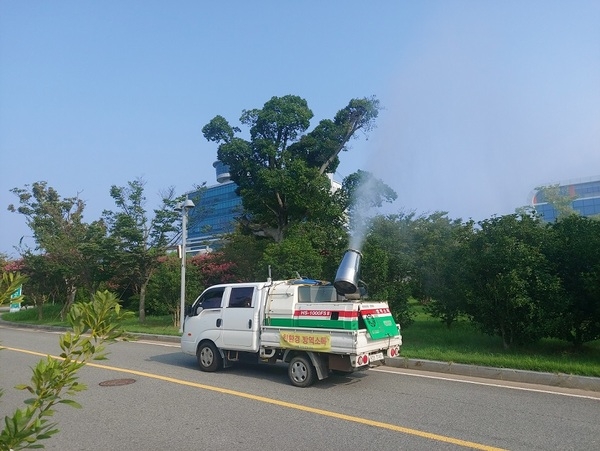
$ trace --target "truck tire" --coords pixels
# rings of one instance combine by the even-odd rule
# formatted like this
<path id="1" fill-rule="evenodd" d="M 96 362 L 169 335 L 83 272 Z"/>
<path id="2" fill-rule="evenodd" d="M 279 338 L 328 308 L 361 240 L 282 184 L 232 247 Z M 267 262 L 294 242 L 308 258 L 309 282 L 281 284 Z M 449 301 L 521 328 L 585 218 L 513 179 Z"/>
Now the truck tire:
<path id="1" fill-rule="evenodd" d="M 292 384 L 295 386 L 304 388 L 313 384 L 316 378 L 316 371 L 309 358 L 304 355 L 297 355 L 291 359 L 288 369 L 288 375 Z"/>
<path id="2" fill-rule="evenodd" d="M 218 350 L 215 345 L 211 342 L 207 341 L 200 344 L 197 351 L 197 358 L 199 366 L 201 371 L 208 372 L 212 372 L 216 371 L 221 368 L 222 363 L 222 359 L 220 354 Z"/>

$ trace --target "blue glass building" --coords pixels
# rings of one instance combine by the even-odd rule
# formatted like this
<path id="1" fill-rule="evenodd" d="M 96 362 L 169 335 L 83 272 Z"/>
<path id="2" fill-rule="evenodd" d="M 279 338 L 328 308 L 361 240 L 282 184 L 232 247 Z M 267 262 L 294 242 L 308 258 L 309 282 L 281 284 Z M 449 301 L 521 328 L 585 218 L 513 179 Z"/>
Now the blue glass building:
<path id="1" fill-rule="evenodd" d="M 193 254 L 208 252 L 218 249 L 224 235 L 234 231 L 236 224 L 236 219 L 242 212 L 242 199 L 235 193 L 237 185 L 231 180 L 228 167 L 218 160 L 212 164 L 216 171 L 217 184 L 192 192 L 187 193 L 188 198 L 196 204 L 189 212 L 188 230 L 186 245 L 186 253 Z M 332 191 L 340 189 L 342 185 L 333 179 L 333 175 L 329 174 Z"/>
<path id="2" fill-rule="evenodd" d="M 600 177 L 591 178 L 591 179 L 560 183 L 558 188 L 560 196 L 569 196 L 572 200 L 572 208 L 581 215 L 588 217 L 596 215 L 600 215 Z M 551 203 L 545 198 L 543 191 L 538 190 L 533 193 L 531 204 L 546 222 L 553 222 L 558 218 L 558 213 Z"/>
<path id="3" fill-rule="evenodd" d="M 210 251 L 218 247 L 222 236 L 233 231 L 235 227 L 235 220 L 241 211 L 241 199 L 235 192 L 237 185 L 231 181 L 228 167 L 219 161 L 212 164 L 215 169 L 218 184 L 206 187 L 198 191 L 188 193 L 188 197 L 194 201 L 196 205 L 189 213 L 187 252 L 194 253 Z"/>

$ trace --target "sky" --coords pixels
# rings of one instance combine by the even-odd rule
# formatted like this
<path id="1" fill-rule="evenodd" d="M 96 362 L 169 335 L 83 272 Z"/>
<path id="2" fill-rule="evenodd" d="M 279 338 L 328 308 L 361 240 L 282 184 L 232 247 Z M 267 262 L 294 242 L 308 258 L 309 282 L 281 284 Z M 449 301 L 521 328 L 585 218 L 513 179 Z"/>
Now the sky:
<path id="1" fill-rule="evenodd" d="M 0 13 L 0 252 L 16 258 L 18 241 L 33 245 L 24 216 L 6 210 L 17 198 L 10 190 L 44 180 L 63 197 L 79 196 L 86 202 L 85 221 L 99 220 L 103 210 L 117 210 L 109 192 L 112 185 L 123 186 L 136 179 L 144 180 L 149 210 L 159 205 L 160 193 L 173 186 L 180 195 L 203 183 L 215 184 L 216 145 L 203 139 L 201 128 L 218 114 L 237 126 L 243 110 L 261 108 L 272 96 L 297 95 L 305 99 L 314 114 L 311 129 L 322 119 L 330 119 L 352 99 L 375 96 L 383 106 L 374 130 L 351 141 L 335 177 L 339 180 L 359 169 L 370 171 L 398 192 L 398 200 L 382 209 L 383 214 L 406 212 L 426 214 L 445 210 L 450 218 L 477 221 L 512 212 L 528 203 L 535 186 L 600 176 L 600 2 L 579 0 L 492 0 L 286 1 L 221 1 L 217 2 L 150 0 L 31 1 L 1 0 Z"/>

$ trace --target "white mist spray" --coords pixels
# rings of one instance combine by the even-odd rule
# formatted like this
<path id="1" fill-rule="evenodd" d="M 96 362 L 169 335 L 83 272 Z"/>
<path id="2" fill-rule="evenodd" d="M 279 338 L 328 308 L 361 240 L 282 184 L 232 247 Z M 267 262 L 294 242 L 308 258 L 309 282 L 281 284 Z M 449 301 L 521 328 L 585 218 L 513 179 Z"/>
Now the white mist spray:
<path id="1" fill-rule="evenodd" d="M 350 210 L 350 248 L 361 252 L 375 208 L 381 205 L 381 181 L 377 180 L 373 175 L 367 172 L 363 172 L 363 176 L 359 185 L 354 193 L 352 201 L 352 207 Z"/>

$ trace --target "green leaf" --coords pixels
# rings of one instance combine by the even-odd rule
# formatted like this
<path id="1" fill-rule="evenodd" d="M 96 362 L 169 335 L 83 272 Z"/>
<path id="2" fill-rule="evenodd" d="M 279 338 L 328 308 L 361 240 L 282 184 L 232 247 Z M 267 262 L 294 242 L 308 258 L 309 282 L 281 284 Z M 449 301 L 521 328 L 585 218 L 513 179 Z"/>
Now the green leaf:
<path id="1" fill-rule="evenodd" d="M 32 391 L 31 387 L 25 384 L 19 384 L 14 387 L 14 388 L 20 390 L 27 390 Z"/>
<path id="2" fill-rule="evenodd" d="M 79 409 L 83 407 L 78 403 L 73 400 L 68 399 L 64 399 L 60 401 L 59 402 L 59 403 L 68 405 L 74 408 L 78 408 Z"/>

